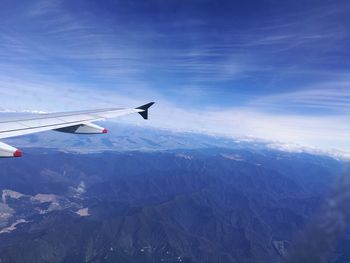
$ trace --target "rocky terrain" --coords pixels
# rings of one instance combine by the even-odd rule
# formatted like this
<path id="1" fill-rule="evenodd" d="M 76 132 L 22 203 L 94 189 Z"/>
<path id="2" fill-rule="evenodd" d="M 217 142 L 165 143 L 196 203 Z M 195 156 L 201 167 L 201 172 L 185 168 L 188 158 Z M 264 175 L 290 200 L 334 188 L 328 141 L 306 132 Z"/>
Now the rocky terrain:
<path id="1" fill-rule="evenodd" d="M 183 147 L 186 149 L 156 149 L 145 151 L 102 151 L 85 154 L 46 148 L 25 149 L 26 158 L 1 160 L 0 181 L 1 200 L 0 205 L 0 262 L 72 262 L 106 262 L 145 263 L 168 262 L 213 263 L 219 262 L 246 263 L 285 262 L 298 237 L 322 209 L 344 174 L 346 164 L 331 157 L 272 150 L 259 144 L 245 142 L 246 146 L 236 142 L 229 142 L 230 147 Z M 331 262 L 342 263 L 347 262 L 348 239 L 345 230 L 338 245 L 330 253 Z M 129 135 L 130 140 L 138 141 L 140 145 L 151 147 L 153 141 L 146 141 Z M 168 145 L 181 142 L 178 135 Z M 190 135 L 187 144 L 195 142 Z M 167 140 L 171 140 L 171 136 L 167 134 Z M 205 140 L 198 138 L 197 142 Z"/>

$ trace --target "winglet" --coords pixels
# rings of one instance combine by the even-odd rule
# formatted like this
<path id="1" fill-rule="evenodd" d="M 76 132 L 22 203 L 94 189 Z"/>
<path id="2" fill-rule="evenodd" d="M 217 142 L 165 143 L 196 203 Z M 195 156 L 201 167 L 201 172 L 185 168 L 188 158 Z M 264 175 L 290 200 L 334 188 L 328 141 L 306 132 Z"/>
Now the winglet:
<path id="1" fill-rule="evenodd" d="M 148 119 L 148 110 L 154 103 L 155 102 L 151 102 L 149 103 L 136 108 L 137 109 L 143 110 L 142 112 L 138 112 L 144 119 Z"/>

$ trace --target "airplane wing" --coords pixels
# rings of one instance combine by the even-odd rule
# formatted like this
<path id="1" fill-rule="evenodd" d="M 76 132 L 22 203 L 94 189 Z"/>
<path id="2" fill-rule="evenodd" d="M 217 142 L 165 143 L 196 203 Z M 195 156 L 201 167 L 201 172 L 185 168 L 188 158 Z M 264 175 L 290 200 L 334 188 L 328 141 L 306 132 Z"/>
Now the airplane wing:
<path id="1" fill-rule="evenodd" d="M 148 109 L 155 103 L 152 102 L 136 108 L 112 108 L 93 110 L 80 111 L 56 113 L 40 114 L 34 116 L 20 117 L 13 117 L 12 119 L 0 120 L 0 138 L 6 138 L 24 135 L 51 130 L 54 130 L 67 133 L 84 134 L 100 134 L 107 133 L 108 130 L 93 123 L 93 122 L 135 113 L 139 113 L 144 119 L 148 119 Z M 0 142 L 0 157 L 21 157 L 22 153 L 20 150 L 4 143 Z"/>

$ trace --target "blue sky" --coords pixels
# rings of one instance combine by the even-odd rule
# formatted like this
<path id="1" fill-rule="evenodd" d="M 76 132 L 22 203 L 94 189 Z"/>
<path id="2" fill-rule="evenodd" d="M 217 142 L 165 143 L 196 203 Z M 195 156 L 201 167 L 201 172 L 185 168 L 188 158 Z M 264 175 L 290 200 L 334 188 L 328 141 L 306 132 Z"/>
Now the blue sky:
<path id="1" fill-rule="evenodd" d="M 326 148 L 337 148 L 350 151 L 350 47 L 350 1 L 288 1 L 267 0 L 253 1 L 208 1 L 204 0 L 130 1 L 13 1 L 3 0 L 0 12 L 0 108 L 7 110 L 26 110 L 57 111 L 116 106 L 135 106 L 150 101 L 157 101 L 151 120 L 147 125 L 174 129 L 196 131 L 240 137 L 247 136 Z M 144 124 L 138 119 L 132 117 L 127 120 Z"/>

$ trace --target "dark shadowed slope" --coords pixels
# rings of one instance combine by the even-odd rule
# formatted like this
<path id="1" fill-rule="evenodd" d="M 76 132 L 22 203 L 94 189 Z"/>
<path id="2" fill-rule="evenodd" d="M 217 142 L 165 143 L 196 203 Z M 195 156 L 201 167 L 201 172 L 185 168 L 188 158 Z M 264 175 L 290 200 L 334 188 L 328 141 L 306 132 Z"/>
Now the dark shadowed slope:
<path id="1" fill-rule="evenodd" d="M 330 158 L 301 154 L 284 153 L 268 150 L 213 149 L 203 150 L 174 150 L 170 152 L 143 153 L 139 152 L 92 154 L 85 155 L 64 153 L 46 149 L 32 150 L 23 160 L 2 162 L 0 174 L 0 189 L 4 191 L 1 206 L 0 262 L 145 262 L 190 262 L 194 263 L 237 262 L 280 262 L 285 258 L 290 244 L 297 233 L 317 210 L 329 188 L 343 168 L 341 163 Z"/>

